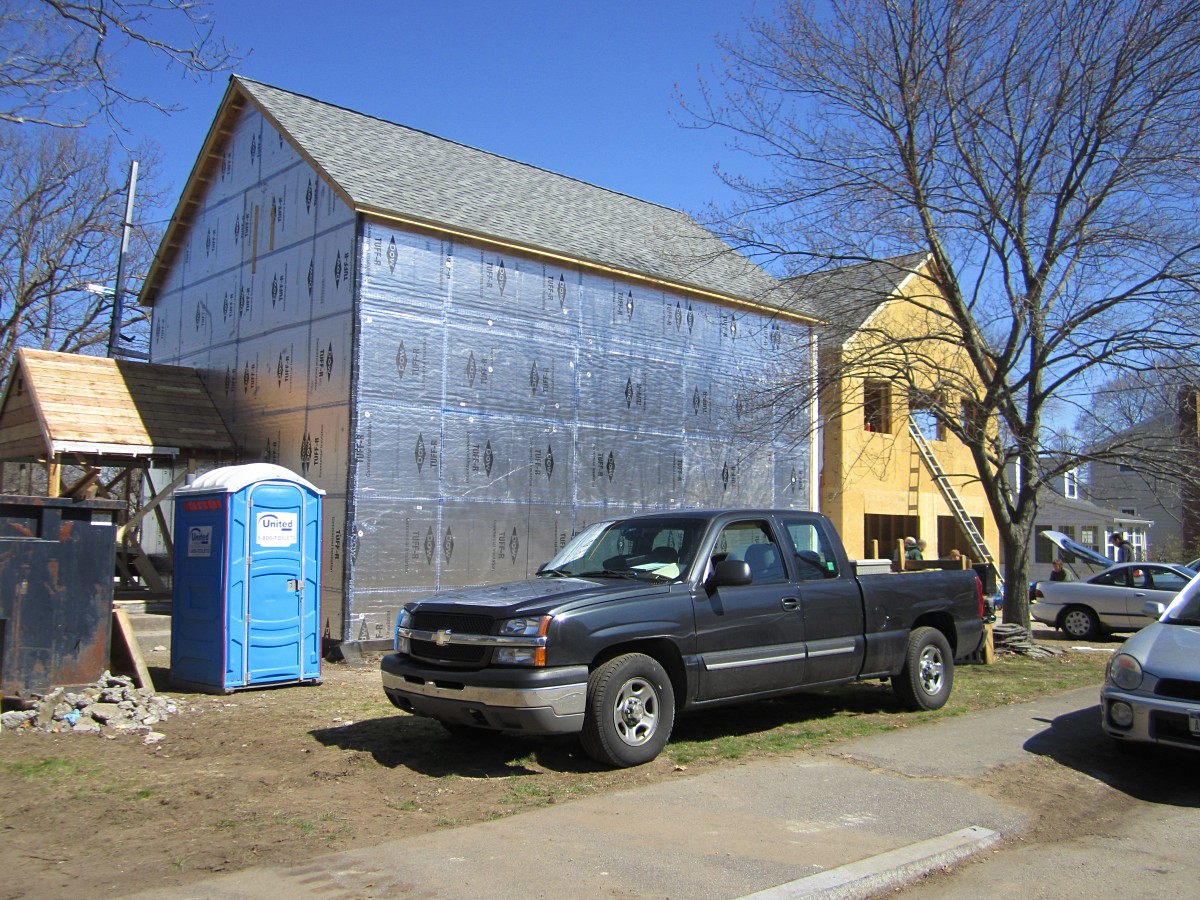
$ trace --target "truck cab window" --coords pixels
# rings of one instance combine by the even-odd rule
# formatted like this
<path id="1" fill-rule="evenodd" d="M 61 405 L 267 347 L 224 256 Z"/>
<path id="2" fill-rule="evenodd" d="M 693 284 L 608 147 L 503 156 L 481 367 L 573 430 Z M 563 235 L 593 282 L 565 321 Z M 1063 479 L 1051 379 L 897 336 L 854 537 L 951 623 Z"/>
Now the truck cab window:
<path id="1" fill-rule="evenodd" d="M 837 577 L 838 573 L 836 559 L 830 548 L 827 536 L 815 523 L 809 521 L 795 520 L 784 523 L 793 544 L 799 581 L 816 580 Z"/>
<path id="2" fill-rule="evenodd" d="M 781 550 L 773 539 L 768 524 L 760 521 L 736 522 L 723 529 L 717 541 L 712 559 L 725 558 L 745 561 L 749 565 L 754 584 L 782 582 L 788 580 Z"/>

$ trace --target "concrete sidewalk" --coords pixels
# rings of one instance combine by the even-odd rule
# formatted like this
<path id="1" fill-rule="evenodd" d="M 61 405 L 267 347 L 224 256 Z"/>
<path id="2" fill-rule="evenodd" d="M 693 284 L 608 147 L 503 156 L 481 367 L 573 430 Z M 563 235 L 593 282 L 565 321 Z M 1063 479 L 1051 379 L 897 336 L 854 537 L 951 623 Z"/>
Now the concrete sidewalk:
<path id="1" fill-rule="evenodd" d="M 1023 813 L 972 788 L 993 766 L 1034 758 L 1024 745 L 1036 735 L 1040 752 L 1054 739 L 1046 734 L 1055 718 L 1097 705 L 1097 691 L 1089 688 L 1027 704 L 991 710 L 837 745 L 830 751 L 729 767 L 664 783 L 538 809 L 504 819 L 317 857 L 304 867 L 249 869 L 188 887 L 140 893 L 139 898 L 267 898 L 315 896 L 338 898 L 413 896 L 431 898 L 652 897 L 727 900 L 762 892 L 768 897 L 854 896 L 891 887 L 1022 829 Z M 942 846 L 957 846 L 958 857 L 938 856 Z"/>

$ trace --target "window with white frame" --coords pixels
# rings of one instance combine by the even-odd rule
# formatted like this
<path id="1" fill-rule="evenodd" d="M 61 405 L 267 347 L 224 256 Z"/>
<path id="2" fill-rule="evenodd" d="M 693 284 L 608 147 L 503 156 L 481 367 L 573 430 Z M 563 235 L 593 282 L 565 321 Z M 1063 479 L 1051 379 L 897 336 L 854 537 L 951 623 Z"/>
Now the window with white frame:
<path id="1" fill-rule="evenodd" d="M 1135 528 L 1130 530 L 1130 542 L 1133 548 L 1133 560 L 1138 561 L 1145 561 L 1147 557 L 1146 554 L 1146 533 L 1140 529 Z"/>
<path id="2" fill-rule="evenodd" d="M 1076 467 L 1065 472 L 1063 476 L 1063 496 L 1067 499 L 1079 499 L 1079 473 Z"/>

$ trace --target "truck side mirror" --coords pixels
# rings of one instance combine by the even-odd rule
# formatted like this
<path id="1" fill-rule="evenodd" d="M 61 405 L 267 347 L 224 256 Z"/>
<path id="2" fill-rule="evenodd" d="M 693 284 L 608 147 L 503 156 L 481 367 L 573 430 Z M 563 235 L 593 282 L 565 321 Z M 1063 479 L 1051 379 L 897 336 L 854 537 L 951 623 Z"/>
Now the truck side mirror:
<path id="1" fill-rule="evenodd" d="M 1156 620 L 1160 618 L 1165 610 L 1164 604 L 1158 601 L 1152 600 L 1146 600 L 1143 606 L 1143 614 Z"/>
<path id="2" fill-rule="evenodd" d="M 712 587 L 748 585 L 752 583 L 752 577 L 749 565 L 744 560 L 726 559 L 715 564 L 713 574 L 707 583 Z"/>

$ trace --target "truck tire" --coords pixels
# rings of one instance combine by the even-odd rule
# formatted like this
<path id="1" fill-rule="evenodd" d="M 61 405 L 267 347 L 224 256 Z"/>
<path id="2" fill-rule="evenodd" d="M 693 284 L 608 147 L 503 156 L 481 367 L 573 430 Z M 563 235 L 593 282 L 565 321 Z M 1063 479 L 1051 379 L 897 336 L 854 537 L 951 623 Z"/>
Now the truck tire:
<path id="1" fill-rule="evenodd" d="M 596 761 L 616 767 L 629 767 L 646 763 L 657 757 L 669 738 L 673 725 L 675 702 L 672 684 L 663 667 L 651 657 L 637 652 L 616 657 L 594 669 L 589 677 L 584 722 L 581 738 L 585 751 Z"/>
<path id="2" fill-rule="evenodd" d="M 904 667 L 899 675 L 893 678 L 893 687 L 896 694 L 907 707 L 916 711 L 938 709 L 945 705 L 951 693 L 954 673 L 953 656 L 945 636 L 934 627 L 918 627 L 911 633 L 907 648 Z"/>

